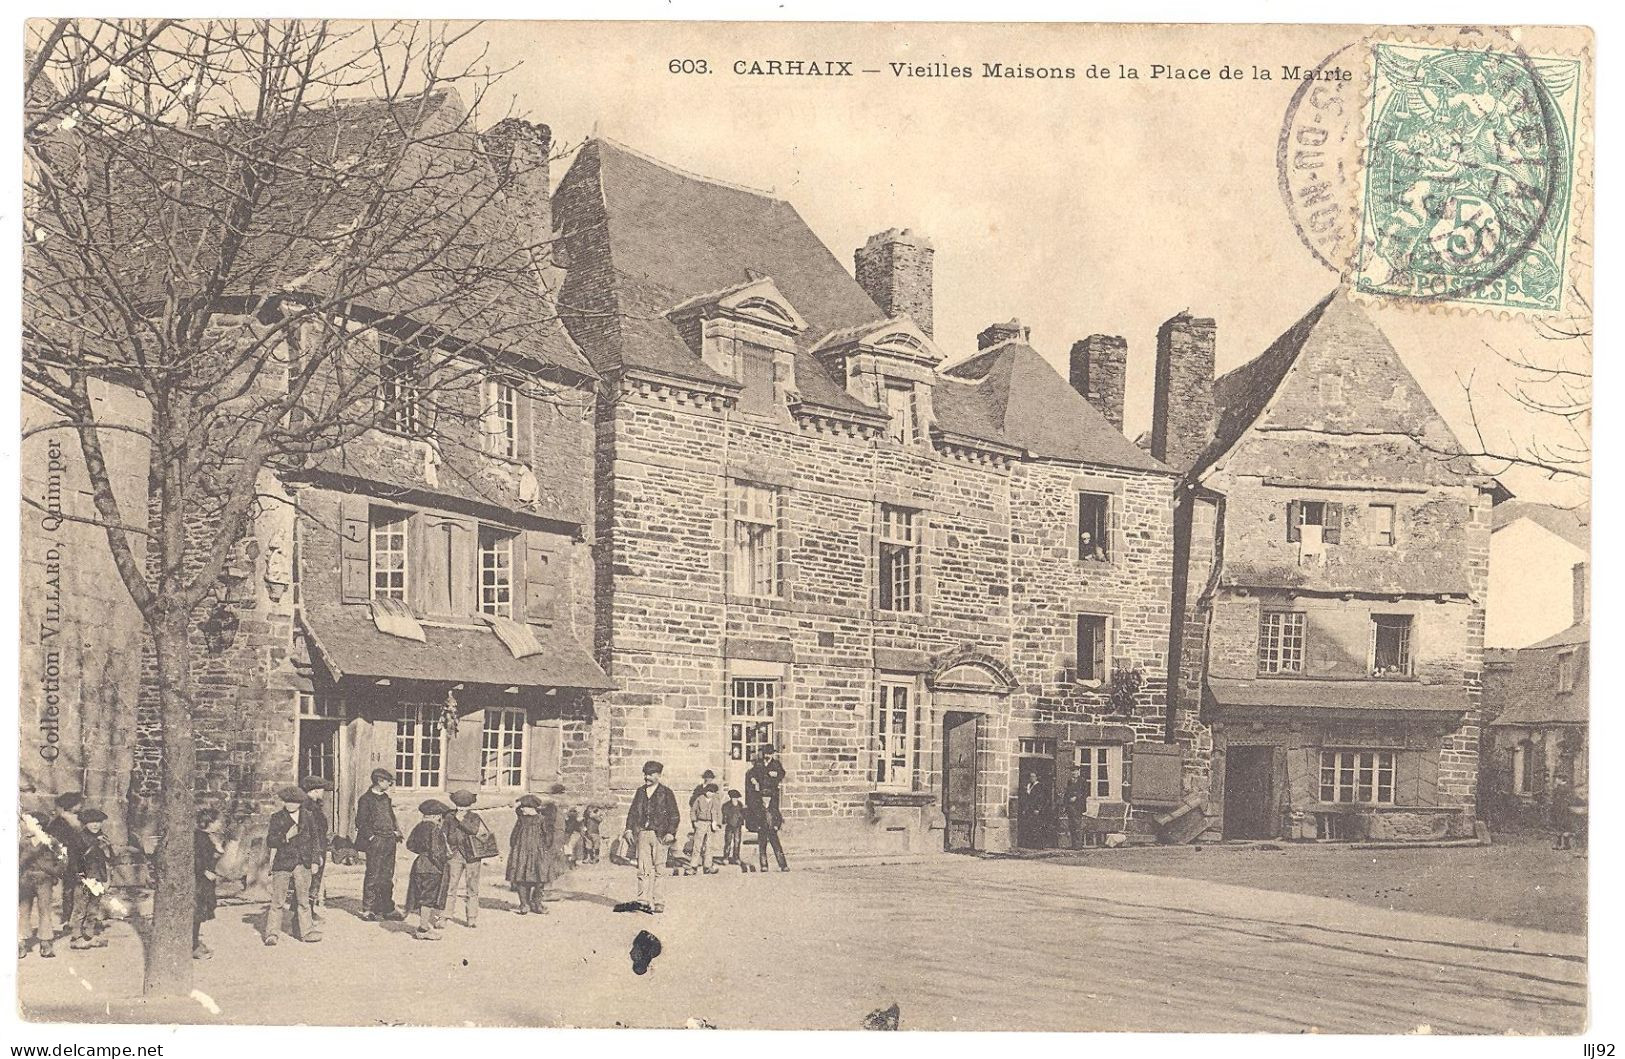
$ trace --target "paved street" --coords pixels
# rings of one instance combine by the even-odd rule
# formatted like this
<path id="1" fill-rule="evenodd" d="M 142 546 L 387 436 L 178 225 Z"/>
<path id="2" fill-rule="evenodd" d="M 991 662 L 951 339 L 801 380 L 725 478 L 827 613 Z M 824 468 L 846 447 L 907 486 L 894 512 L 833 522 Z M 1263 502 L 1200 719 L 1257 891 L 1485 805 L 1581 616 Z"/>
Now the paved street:
<path id="1" fill-rule="evenodd" d="M 201 1000 L 145 1006 L 138 1000 L 139 942 L 127 926 L 117 925 L 110 948 L 43 961 L 32 955 L 19 966 L 22 1008 L 33 1018 L 103 1021 L 681 1026 L 694 1017 L 724 1028 L 857 1028 L 870 1010 L 898 1002 L 904 1029 L 1156 1030 L 1490 1033 L 1577 1033 L 1585 1015 L 1584 938 L 1217 883 L 1057 863 L 953 857 L 936 864 L 853 867 L 670 880 L 667 913 L 657 917 L 611 912 L 612 901 L 631 894 L 632 870 L 604 866 L 576 873 L 548 916 L 517 918 L 506 893 L 489 886 L 478 930 L 451 925 L 442 943 L 415 942 L 397 925 L 366 924 L 353 917 L 360 871 L 335 868 L 325 941 L 266 949 L 257 944 L 258 906 L 227 905 L 205 931 L 217 957 L 197 968 Z M 647 976 L 633 975 L 627 953 L 639 928 L 655 931 L 665 948 Z"/>

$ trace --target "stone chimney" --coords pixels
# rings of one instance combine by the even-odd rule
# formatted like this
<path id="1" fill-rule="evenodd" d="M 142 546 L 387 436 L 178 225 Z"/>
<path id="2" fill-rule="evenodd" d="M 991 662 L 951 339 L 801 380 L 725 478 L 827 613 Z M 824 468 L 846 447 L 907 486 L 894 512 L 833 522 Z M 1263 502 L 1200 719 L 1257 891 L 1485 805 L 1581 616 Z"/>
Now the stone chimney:
<path id="1" fill-rule="evenodd" d="M 1006 322 L 991 324 L 977 335 L 978 350 L 984 350 L 1005 341 L 1015 340 L 1027 342 L 1031 331 L 1018 319 L 1014 318 Z"/>
<path id="2" fill-rule="evenodd" d="M 933 304 L 933 247 L 930 240 L 907 229 L 892 229 L 872 236 L 854 254 L 856 281 L 887 317 L 906 315 L 927 335 L 934 337 Z"/>
<path id="3" fill-rule="evenodd" d="M 1572 570 L 1573 602 L 1573 621 L 1577 624 L 1589 621 L 1588 562 L 1574 563 Z"/>
<path id="4" fill-rule="evenodd" d="M 1120 434 L 1123 429 L 1125 394 L 1127 343 L 1123 337 L 1095 334 L 1073 344 L 1070 356 L 1070 381 L 1075 390 L 1099 410 Z"/>
<path id="5" fill-rule="evenodd" d="M 540 244 L 550 239 L 553 228 L 551 202 L 550 171 L 551 130 L 547 125 L 533 123 L 517 118 L 507 118 L 481 135 L 481 143 L 502 187 L 514 201 L 515 223 L 523 224 L 526 230 L 517 235 L 527 244 Z"/>
<path id="6" fill-rule="evenodd" d="M 1215 413 L 1213 396 L 1216 325 L 1212 318 L 1194 318 L 1184 311 L 1164 323 L 1158 331 L 1154 403 L 1151 434 L 1151 454 L 1180 473 L 1189 472 L 1214 435 Z"/>

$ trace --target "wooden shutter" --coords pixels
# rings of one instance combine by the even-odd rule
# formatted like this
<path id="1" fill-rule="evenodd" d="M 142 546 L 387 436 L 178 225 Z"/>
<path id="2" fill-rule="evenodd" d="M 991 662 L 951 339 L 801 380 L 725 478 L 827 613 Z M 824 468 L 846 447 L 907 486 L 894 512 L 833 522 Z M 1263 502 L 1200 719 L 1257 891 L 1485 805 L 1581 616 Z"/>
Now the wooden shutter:
<path id="1" fill-rule="evenodd" d="M 1287 503 L 1287 539 L 1290 543 L 1299 541 L 1301 536 L 1302 506 L 1299 501 L 1294 500 Z"/>
<path id="2" fill-rule="evenodd" d="M 455 734 L 449 734 L 447 740 L 445 778 L 448 789 L 463 787 L 476 787 L 479 783 L 484 717 L 484 709 L 476 709 L 462 714 Z"/>
<path id="3" fill-rule="evenodd" d="M 1343 519 L 1344 505 L 1340 503 L 1326 503 L 1324 509 L 1323 542 L 1331 544 L 1340 543 L 1341 530 L 1343 525 Z"/>
<path id="4" fill-rule="evenodd" d="M 525 579 L 524 614 L 526 620 L 546 625 L 566 620 L 570 601 L 567 544 L 556 536 L 535 531 L 526 531 L 524 535 L 525 555 L 523 566 Z"/>
<path id="5" fill-rule="evenodd" d="M 1424 749 L 1419 751 L 1400 750 L 1396 752 L 1396 782 L 1401 762 L 1411 758 L 1416 760 L 1417 773 L 1416 800 L 1414 804 L 1422 806 L 1433 806 L 1438 804 L 1438 782 L 1439 764 L 1438 751 L 1434 749 Z M 1403 791 L 1396 788 L 1396 796 L 1400 804 L 1404 804 Z"/>
<path id="6" fill-rule="evenodd" d="M 1107 619 L 1100 617 L 1090 618 L 1092 633 L 1093 668 L 1092 673 L 1093 679 L 1104 680 L 1107 672 Z"/>
<path id="7" fill-rule="evenodd" d="M 525 749 L 527 777 L 529 790 L 536 793 L 545 793 L 550 785 L 559 781 L 561 775 L 563 732 L 561 723 L 555 720 L 544 720 L 530 726 L 528 732 L 528 741 Z"/>
<path id="8" fill-rule="evenodd" d="M 370 536 L 369 506 L 365 497 L 344 494 L 340 499 L 340 541 L 339 545 L 341 596 L 343 602 L 367 602 L 371 597 Z"/>

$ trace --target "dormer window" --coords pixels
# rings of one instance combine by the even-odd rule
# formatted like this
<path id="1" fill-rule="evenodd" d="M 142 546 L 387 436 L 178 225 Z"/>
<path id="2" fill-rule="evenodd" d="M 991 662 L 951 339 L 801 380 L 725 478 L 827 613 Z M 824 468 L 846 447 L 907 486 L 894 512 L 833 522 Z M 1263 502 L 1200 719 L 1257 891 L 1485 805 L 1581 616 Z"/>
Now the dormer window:
<path id="1" fill-rule="evenodd" d="M 890 421 L 888 436 L 905 444 L 911 444 L 918 440 L 920 431 L 917 397 L 913 383 L 888 380 L 884 388 L 886 411 Z"/>
<path id="2" fill-rule="evenodd" d="M 779 405 L 775 385 L 775 351 L 762 346 L 741 343 L 736 346 L 735 358 L 736 378 L 744 387 L 739 398 L 740 411 L 761 415 L 771 415 Z"/>

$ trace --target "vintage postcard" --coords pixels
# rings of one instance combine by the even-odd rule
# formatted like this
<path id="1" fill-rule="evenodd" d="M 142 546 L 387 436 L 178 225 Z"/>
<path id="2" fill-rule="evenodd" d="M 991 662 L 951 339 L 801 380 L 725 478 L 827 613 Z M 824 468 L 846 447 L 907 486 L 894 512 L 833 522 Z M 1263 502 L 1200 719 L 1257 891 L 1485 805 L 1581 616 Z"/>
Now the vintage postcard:
<path id="1" fill-rule="evenodd" d="M 1575 1035 L 1586 1027 L 1594 35 L 1584 28 L 1492 26 L 207 21 L 34 19 L 24 54 L 17 1010 L 28 1023 Z"/>

